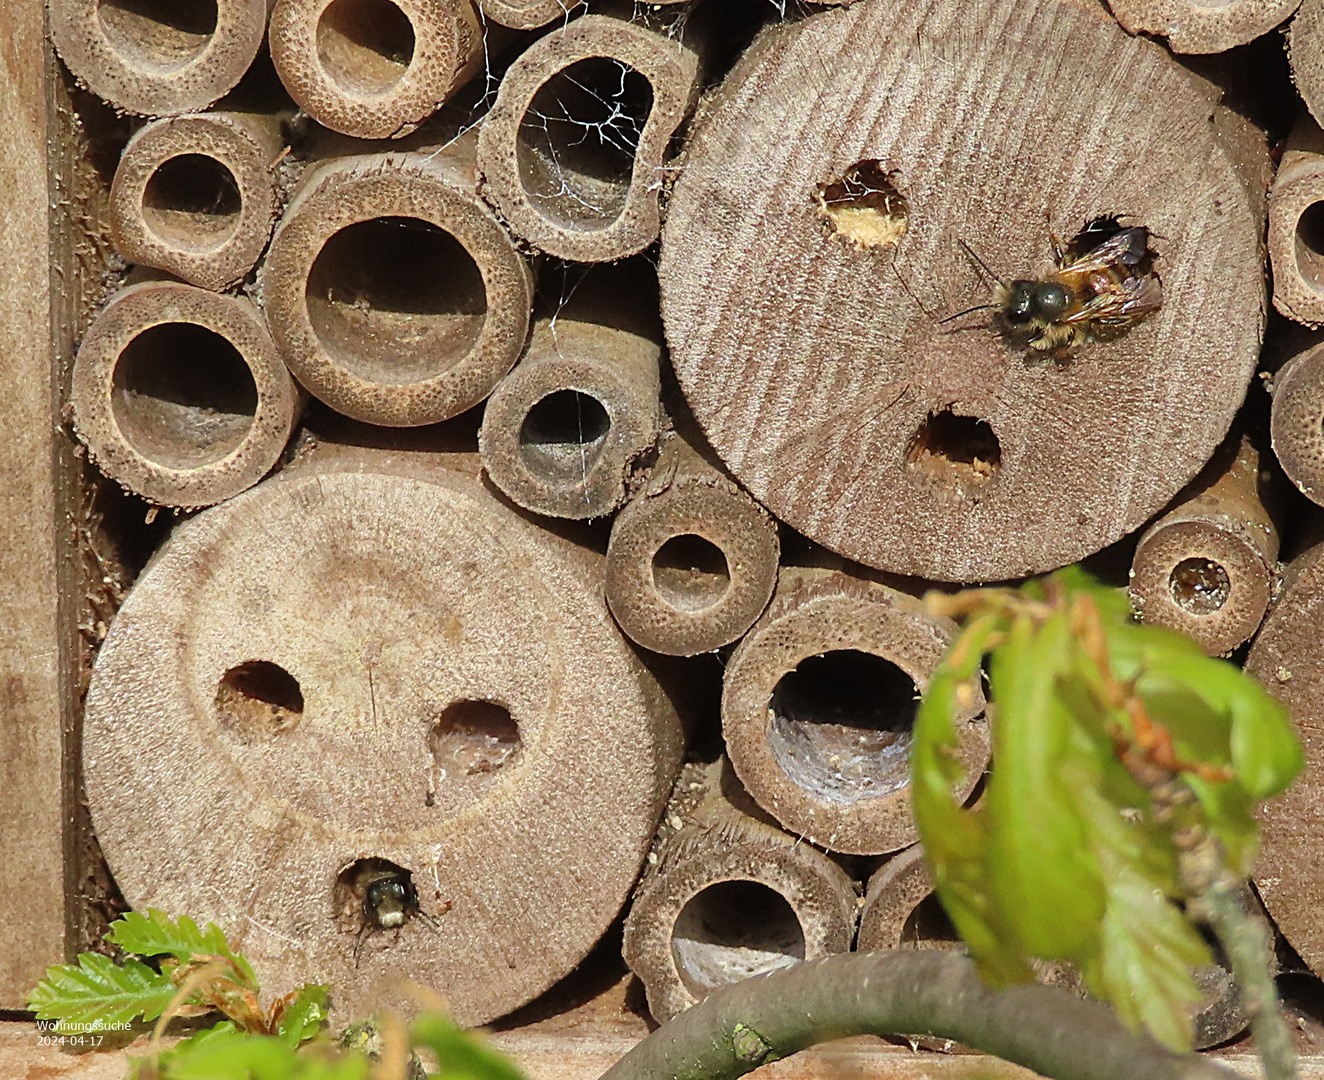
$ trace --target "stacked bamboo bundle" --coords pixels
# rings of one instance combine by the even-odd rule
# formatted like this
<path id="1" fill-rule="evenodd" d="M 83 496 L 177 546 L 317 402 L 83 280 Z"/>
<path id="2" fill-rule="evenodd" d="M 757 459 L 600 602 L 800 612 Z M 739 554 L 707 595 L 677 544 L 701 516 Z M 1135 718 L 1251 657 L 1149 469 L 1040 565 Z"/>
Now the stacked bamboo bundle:
<path id="1" fill-rule="evenodd" d="M 1094 5 L 1068 0 L 830 4 L 794 19 L 763 3 L 683 0 L 652 6 L 501 0 L 222 0 L 216 6 L 50 0 L 53 41 L 74 77 L 115 107 L 138 116 L 105 196 L 115 250 L 133 266 L 83 336 L 72 378 L 72 423 L 101 472 L 176 522 L 110 626 L 86 695 L 84 769 L 94 824 L 123 897 L 231 926 L 276 989 L 314 975 L 334 983 L 346 1013 L 397 999 L 400 974 L 440 988 L 462 1021 L 481 1024 L 524 1004 L 574 969 L 633 895 L 623 952 L 661 1020 L 734 978 L 850 947 L 950 944 L 932 902 L 908 802 L 908 747 L 916 703 L 954 631 L 918 601 L 927 588 L 1025 577 L 1087 557 L 1125 565 L 1138 615 L 1192 633 L 1211 654 L 1236 655 L 1280 595 L 1279 551 L 1303 546 L 1280 507 L 1301 508 L 1279 474 L 1322 503 L 1324 458 L 1313 348 L 1276 371 L 1272 410 L 1251 390 L 1265 335 L 1265 219 L 1278 311 L 1314 326 L 1319 128 L 1298 124 L 1274 182 L 1265 134 L 1141 29 L 1182 51 L 1213 52 L 1250 40 L 1292 15 L 1293 3 Z M 1098 224 L 1144 228 L 1163 299 L 1147 319 L 1043 353 L 999 330 L 1000 279 L 1052 274 L 1056 240 L 1077 245 Z M 1316 708 L 1311 552 L 1296 562 L 1249 662 L 1307 720 Z M 1310 861 L 1309 798 L 1268 821 L 1267 907 L 1308 964 L 1320 962 L 1324 925 L 1280 868 Z M 367 873 L 399 874 L 417 888 L 420 916 L 390 934 L 365 922 Z M 974 798 L 990 752 L 983 700 L 961 717 L 967 795 Z M 1212 974 L 1208 1045 L 1245 1027 Z M 720 703 L 705 694 L 698 664 L 715 651 L 725 663 Z M 1305 65 L 1309 1 L 1293 22 L 1293 64 Z M 681 767 L 686 737 L 707 756 Z"/>

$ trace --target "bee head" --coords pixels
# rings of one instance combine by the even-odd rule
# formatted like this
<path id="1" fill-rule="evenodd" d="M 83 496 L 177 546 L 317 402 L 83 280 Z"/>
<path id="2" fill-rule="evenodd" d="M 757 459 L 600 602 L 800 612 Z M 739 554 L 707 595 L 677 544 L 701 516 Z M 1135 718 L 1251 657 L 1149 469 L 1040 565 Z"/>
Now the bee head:
<path id="1" fill-rule="evenodd" d="M 1002 315 L 1010 326 L 1020 327 L 1036 323 L 1050 324 L 1059 320 L 1066 311 L 1069 304 L 1069 298 L 1066 290 L 1061 284 L 1054 282 L 1038 282 L 1030 280 L 1014 280 L 1007 288 L 1007 296 L 1001 307 Z"/>
<path id="2" fill-rule="evenodd" d="M 411 880 L 397 876 L 385 876 L 371 882 L 364 891 L 363 902 L 365 925 L 370 922 L 383 930 L 401 926 L 409 915 L 418 910 L 418 897 Z"/>

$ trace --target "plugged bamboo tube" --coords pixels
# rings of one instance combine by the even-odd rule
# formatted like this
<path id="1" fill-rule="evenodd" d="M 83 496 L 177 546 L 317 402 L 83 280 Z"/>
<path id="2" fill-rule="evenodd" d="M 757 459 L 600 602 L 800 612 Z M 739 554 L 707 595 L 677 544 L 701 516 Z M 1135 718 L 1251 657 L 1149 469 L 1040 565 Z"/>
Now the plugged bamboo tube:
<path id="1" fill-rule="evenodd" d="M 682 771 L 626 922 L 622 952 L 628 965 L 644 984 L 650 1012 L 657 1021 L 664 1023 L 720 986 L 795 963 L 850 950 L 858 910 L 854 883 L 833 860 L 765 821 L 741 787 L 725 758 L 708 765 L 689 764 Z"/>
<path id="2" fill-rule="evenodd" d="M 910 802 L 908 749 L 918 699 L 954 635 L 954 623 L 926 613 L 920 601 L 888 587 L 828 569 L 783 567 L 771 605 L 734 651 L 725 669 L 722 709 L 723 730 L 733 767 L 754 800 L 792 833 L 830 850 L 854 854 L 883 854 L 911 845 L 917 838 Z M 966 772 L 961 798 L 972 790 L 988 762 L 989 746 L 982 693 L 957 719 L 960 762 Z"/>
<path id="3" fill-rule="evenodd" d="M 272 59 L 283 84 L 297 103 L 315 120 L 334 131 L 361 138 L 394 138 L 409 134 L 477 70 L 483 58 L 483 38 L 471 0 L 276 0 L 269 31 Z"/>
<path id="4" fill-rule="evenodd" d="M 206 108 L 235 86 L 253 61 L 265 36 L 269 0 L 49 0 L 50 32 L 58 53 L 76 77 L 97 95 L 126 112 L 151 116 L 173 115 Z"/>
<path id="5" fill-rule="evenodd" d="M 634 882 L 679 766 L 682 733 L 669 701 L 612 623 L 600 596 L 600 556 L 527 522 L 483 488 L 475 454 L 392 453 L 351 447 L 314 451 L 269 482 L 180 526 L 128 596 L 97 658 L 87 699 L 84 762 L 92 816 L 114 876 L 129 902 L 216 920 L 255 964 L 267 992 L 283 994 L 316 974 L 336 987 L 336 1016 L 354 1017 L 405 1004 L 409 979 L 440 991 L 461 1024 L 481 1024 L 530 1000 L 575 967 L 615 917 Z M 411 875 L 423 913 L 394 931 L 366 933 L 352 878 L 366 859 L 383 860 Z"/>
<path id="6" fill-rule="evenodd" d="M 303 397 L 280 358 L 259 312 L 249 301 L 174 282 L 152 280 L 119 291 L 92 324 L 79 349 L 73 369 L 71 399 L 76 431 L 103 472 L 150 502 L 166 506 L 199 507 L 222 501 L 253 485 L 277 463 L 302 409 Z"/>
<path id="7" fill-rule="evenodd" d="M 1273 399 L 1270 426 L 1273 449 L 1286 475 L 1301 492 L 1317 504 L 1324 505 L 1324 342 L 1308 348 L 1294 357 L 1275 373 L 1272 385 Z"/>
<path id="8" fill-rule="evenodd" d="M 349 417 L 387 426 L 418 426 L 449 418 L 482 401 L 516 361 L 526 342 L 533 294 L 532 271 L 508 234 L 475 192 L 472 166 L 460 143 L 444 153 L 377 154 L 331 160 L 312 167 L 288 205 L 274 235 L 262 274 L 263 298 L 273 336 L 296 377 L 314 395 Z"/>
<path id="9" fill-rule="evenodd" d="M 611 16 L 594 14 L 577 18 L 563 28 L 539 39 L 512 64 L 502 79 L 496 101 L 482 124 L 478 155 L 485 191 L 517 234 L 548 254 L 583 262 L 613 261 L 643 250 L 657 238 L 660 222 L 659 196 L 670 139 L 695 104 L 698 92 L 699 56 L 685 43 Z"/>
<path id="10" fill-rule="evenodd" d="M 493 483 L 517 504 L 536 513 L 571 519 L 599 518 L 613 512 L 626 499 L 644 459 L 657 443 L 661 406 L 659 369 L 662 335 L 655 308 L 648 310 L 648 297 L 656 298 L 656 282 L 650 266 L 639 264 L 595 268 L 569 289 L 569 297 L 535 322 L 529 349 L 517 366 L 497 386 L 486 405 L 478 442 L 484 465 Z"/>
<path id="11" fill-rule="evenodd" d="M 1226 656 L 1251 637 L 1261 624 L 1277 585 L 1278 533 L 1260 498 L 1260 454 L 1244 435 L 1221 449 L 1178 506 L 1158 520 L 1141 538 L 1132 561 L 1130 592 L 1133 607 L 1144 622 L 1170 627 L 1194 637 L 1209 654 Z"/>
<path id="12" fill-rule="evenodd" d="M 214 112 L 161 119 L 139 129 L 126 145 L 112 184 L 108 220 L 115 246 L 129 263 L 162 269 L 194 285 L 220 291 L 236 285 L 253 269 L 267 244 L 279 206 L 274 167 L 283 147 L 276 117 Z"/>
<path id="13" fill-rule="evenodd" d="M 1324 0 L 1302 0 L 1288 29 L 1287 44 L 1293 82 L 1302 99 L 1317 122 L 1324 116 Z"/>
<path id="14" fill-rule="evenodd" d="M 1219 4 L 1196 0 L 1108 0 L 1109 7 L 1120 24 L 1129 32 L 1135 34 L 1154 34 L 1165 37 L 1175 53 L 1218 53 L 1246 44 L 1289 19 L 1303 0 L 1225 0 Z"/>
<path id="15" fill-rule="evenodd" d="M 789 526 L 847 558 L 894 573 L 961 582 L 1000 580 L 1056 569 L 1139 529 L 1196 475 L 1226 434 L 1256 367 L 1263 320 L 1264 286 L 1257 214 L 1211 115 L 1208 93 L 1159 44 L 1129 36 L 1094 5 L 1020 0 L 919 4 L 856 3 L 764 30 L 702 107 L 669 198 L 659 269 L 664 321 L 678 380 L 713 449 L 749 493 Z M 1081 343 L 1061 363 L 1008 341 L 984 311 L 942 326 L 944 315 L 992 301 L 995 284 L 960 252 L 959 237 L 1003 279 L 1047 274 L 1053 266 L 1049 229 L 1064 240 L 1109 212 L 1149 229 L 1164 297 L 1160 309 L 1110 340 Z M 1095 85 L 1098 71 L 1127 71 L 1126 79 L 1098 94 L 1063 94 L 1062 85 Z M 1054 79 L 1028 77 L 1026 52 L 1053 56 Z M 924 93 L 896 95 L 902 86 L 924 86 Z"/>
<path id="16" fill-rule="evenodd" d="M 1292 130 L 1270 193 L 1269 207 L 1268 248 L 1272 267 L 1274 307 L 1285 316 L 1312 327 L 1324 325 L 1324 134 L 1311 117 L 1303 116 Z"/>
<path id="17" fill-rule="evenodd" d="M 687 656 L 712 651 L 741 637 L 766 608 L 776 586 L 780 548 L 776 522 L 726 475 L 705 460 L 681 433 L 672 430 L 663 440 L 657 462 L 644 485 L 615 518 L 608 546 L 605 589 L 607 601 L 620 627 L 637 643 L 658 653 Z"/>

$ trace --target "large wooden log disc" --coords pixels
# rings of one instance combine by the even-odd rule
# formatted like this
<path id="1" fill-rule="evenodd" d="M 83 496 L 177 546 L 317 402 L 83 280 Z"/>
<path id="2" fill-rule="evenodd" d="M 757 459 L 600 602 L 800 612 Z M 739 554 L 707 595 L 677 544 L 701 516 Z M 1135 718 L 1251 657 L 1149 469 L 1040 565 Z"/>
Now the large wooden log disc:
<path id="1" fill-rule="evenodd" d="M 1000 579 L 1048 570 L 1091 553 L 1141 525 L 1199 470 L 1225 433 L 1254 370 L 1264 316 L 1262 261 L 1255 213 L 1214 128 L 1210 98 L 1161 46 L 1126 35 L 1099 7 L 1065 0 L 924 0 L 913 5 L 864 0 L 762 33 L 698 118 L 670 201 L 660 267 L 664 321 L 674 364 L 688 401 L 716 451 L 749 491 L 785 522 L 835 551 L 880 569 L 958 581 Z M 958 249 L 962 240 L 1002 278 L 1039 277 L 1053 268 L 1049 228 L 1065 241 L 1101 215 L 1148 227 L 1165 298 L 1159 311 L 1107 342 L 1085 343 L 1059 363 L 1003 339 L 985 311 L 942 325 L 943 316 L 993 300 L 993 285 Z"/>
<path id="2" fill-rule="evenodd" d="M 472 454 L 463 473 L 368 451 L 345 451 L 335 466 L 315 458 L 183 525 L 136 584 L 100 652 L 87 699 L 85 745 L 87 789 L 96 829 L 115 877 L 129 902 L 217 921 L 255 963 L 265 988 L 280 994 L 305 981 L 330 983 L 340 1016 L 406 1003 L 405 979 L 438 988 L 461 1023 L 483 1023 L 533 998 L 576 965 L 617 914 L 637 874 L 680 761 L 681 738 L 674 712 L 604 609 L 600 574 L 579 548 L 527 523 L 483 490 Z M 395 930 L 361 931 L 363 893 L 344 871 L 365 859 L 387 860 L 410 873 L 423 912 Z"/>

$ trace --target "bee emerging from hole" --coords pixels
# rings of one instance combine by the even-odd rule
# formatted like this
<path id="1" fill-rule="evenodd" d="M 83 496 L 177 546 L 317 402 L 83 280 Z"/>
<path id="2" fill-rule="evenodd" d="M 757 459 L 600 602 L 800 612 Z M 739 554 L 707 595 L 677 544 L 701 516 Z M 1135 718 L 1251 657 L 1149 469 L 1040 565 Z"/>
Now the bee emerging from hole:
<path id="1" fill-rule="evenodd" d="M 948 322 L 978 310 L 995 309 L 1006 335 L 1036 351 L 1052 351 L 1061 358 L 1072 347 L 1085 341 L 1106 340 L 1125 331 L 1130 325 L 1160 308 L 1163 289 L 1154 271 L 1147 227 L 1122 227 L 1115 216 L 1092 220 L 1065 248 L 1050 234 L 1057 269 L 1038 279 L 1017 279 L 1007 282 L 996 275 L 964 241 L 959 241 L 966 254 L 996 283 L 993 303 L 975 306 L 941 321 Z"/>
<path id="2" fill-rule="evenodd" d="M 411 918 L 420 918 L 435 932 L 439 931 L 438 919 L 422 909 L 410 871 L 388 860 L 377 858 L 363 858 L 350 865 L 338 876 L 337 889 L 341 894 L 341 909 L 351 914 L 357 906 L 360 925 L 355 939 L 354 958 L 357 967 L 364 940 L 372 934 L 389 930 L 399 931 Z M 444 915 L 452 907 L 448 901 L 440 905 L 437 914 Z"/>

